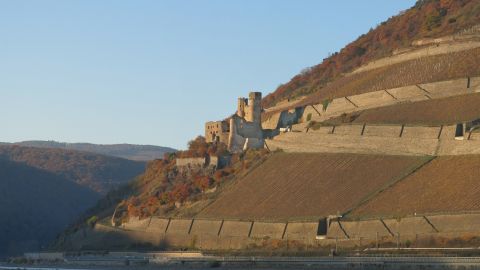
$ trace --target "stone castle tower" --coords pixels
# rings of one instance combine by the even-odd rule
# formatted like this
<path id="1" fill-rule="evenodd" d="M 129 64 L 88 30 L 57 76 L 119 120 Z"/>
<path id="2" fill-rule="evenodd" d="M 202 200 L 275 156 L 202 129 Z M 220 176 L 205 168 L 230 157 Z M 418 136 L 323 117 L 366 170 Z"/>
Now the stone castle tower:
<path id="1" fill-rule="evenodd" d="M 237 115 L 238 116 L 245 119 L 245 121 L 249 122 L 253 122 L 260 123 L 261 119 L 261 106 L 262 94 L 259 92 L 251 92 L 249 93 L 249 97 L 248 99 L 244 98 L 239 98 L 238 100 Z"/>
<path id="2" fill-rule="evenodd" d="M 262 95 L 260 92 L 250 92 L 248 98 L 239 98 L 238 101 L 236 113 L 226 120 L 211 122 L 207 122 L 205 126 L 205 137 L 208 142 L 221 142 L 226 144 L 229 150 L 235 152 L 245 150 L 251 148 L 263 148 L 264 144 L 263 133 L 261 123 L 261 117 L 262 109 L 261 105 Z"/>

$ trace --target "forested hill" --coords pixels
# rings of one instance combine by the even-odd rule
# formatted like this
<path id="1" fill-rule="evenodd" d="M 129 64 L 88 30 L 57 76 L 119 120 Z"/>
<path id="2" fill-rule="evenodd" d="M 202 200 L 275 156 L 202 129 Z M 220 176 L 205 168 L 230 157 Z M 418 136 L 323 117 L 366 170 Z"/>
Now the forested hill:
<path id="1" fill-rule="evenodd" d="M 338 52 L 325 59 L 318 65 L 305 69 L 302 73 L 295 76 L 287 83 L 280 86 L 272 93 L 266 96 L 263 101 L 264 107 L 270 107 L 285 99 L 294 99 L 298 97 L 320 92 L 329 83 L 358 67 L 373 60 L 391 55 L 394 51 L 408 47 L 416 40 L 420 39 L 440 37 L 460 32 L 480 24 L 480 1 L 476 0 L 420 0 L 411 8 L 387 20 L 349 44 Z"/>
<path id="2" fill-rule="evenodd" d="M 81 186 L 59 175 L 20 163 L 0 158 L 0 255 L 17 255 L 30 250 L 36 250 L 52 241 L 58 233 L 64 229 L 67 225 L 76 220 L 81 213 L 95 204 L 100 195 L 90 189 Z"/>
<path id="3" fill-rule="evenodd" d="M 15 145 L 44 148 L 57 148 L 69 150 L 74 150 L 94 153 L 139 161 L 147 161 L 162 158 L 165 153 L 171 153 L 177 151 L 173 148 L 151 145 L 118 144 L 105 145 L 103 144 L 79 143 L 67 143 L 52 141 L 25 141 L 23 142 L 14 143 Z"/>
<path id="4" fill-rule="evenodd" d="M 44 170 L 62 177 L 67 180 L 86 187 L 100 194 L 104 194 L 113 188 L 119 185 L 124 184 L 143 172 L 145 168 L 145 162 L 135 161 L 119 158 L 84 152 L 69 150 L 46 148 L 25 147 L 14 145 L 0 145 L 0 158 L 17 162 L 23 163 L 29 166 Z"/>

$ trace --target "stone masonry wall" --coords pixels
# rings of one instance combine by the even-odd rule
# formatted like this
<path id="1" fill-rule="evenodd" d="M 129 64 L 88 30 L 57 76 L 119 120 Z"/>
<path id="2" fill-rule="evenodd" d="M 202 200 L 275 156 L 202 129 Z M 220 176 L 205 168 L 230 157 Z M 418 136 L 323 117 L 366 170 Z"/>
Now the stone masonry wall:
<path id="1" fill-rule="evenodd" d="M 314 244 L 319 245 L 330 243 L 328 239 L 352 240 L 357 239 L 374 240 L 378 237 L 396 237 L 401 236 L 403 240 L 421 236 L 452 236 L 466 234 L 480 236 L 480 213 L 471 213 L 467 214 L 455 214 L 423 215 L 393 219 L 375 219 L 354 221 L 348 220 L 332 221 L 327 231 L 327 240 L 317 240 L 318 221 L 292 222 L 293 223 L 277 222 L 217 220 L 167 219 L 154 217 L 149 220 L 147 228 L 134 226 L 127 224 L 128 230 L 120 228 L 97 224 L 92 232 L 86 233 L 80 233 L 73 238 L 76 244 L 89 239 L 91 244 L 95 243 L 104 248 L 123 245 L 140 244 L 164 245 L 172 247 L 194 247 L 206 250 L 231 249 L 242 249 L 254 244 L 260 244 L 267 240 L 294 241 L 301 244 L 310 245 Z"/>

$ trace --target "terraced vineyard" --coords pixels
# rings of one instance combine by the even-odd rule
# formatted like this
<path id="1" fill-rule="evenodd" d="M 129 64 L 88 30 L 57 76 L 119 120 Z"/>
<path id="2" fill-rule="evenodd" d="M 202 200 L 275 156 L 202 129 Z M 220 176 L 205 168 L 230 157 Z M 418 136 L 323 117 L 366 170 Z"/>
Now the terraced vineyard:
<path id="1" fill-rule="evenodd" d="M 465 156 L 438 157 L 423 167 L 418 171 L 389 188 L 363 205 L 354 210 L 349 216 L 354 218 L 359 217 L 390 216 L 400 217 L 413 214 L 472 211 L 480 211 L 480 187 L 479 183 L 480 177 L 480 156 L 476 155 Z"/>
<path id="2" fill-rule="evenodd" d="M 199 214 L 200 217 L 251 219 L 272 219 L 276 220 L 311 219 L 344 212 L 383 187 L 403 177 L 426 162 L 429 158 L 421 157 L 361 155 L 349 154 L 295 154 L 277 153 L 272 156 L 260 166 L 221 194 L 219 198 Z"/>
<path id="3" fill-rule="evenodd" d="M 420 58 L 351 75 L 340 78 L 329 84 L 310 96 L 291 106 L 292 107 L 311 104 L 317 104 L 326 99 L 337 98 L 381 90 L 407 86 L 411 85 L 441 81 L 461 78 L 472 77 L 480 75 L 480 48 L 476 48 L 459 52 Z M 272 110 L 265 114 L 267 116 L 276 111 Z"/>
<path id="4" fill-rule="evenodd" d="M 476 93 L 440 99 L 428 100 L 411 103 L 400 104 L 372 109 L 369 109 L 359 113 L 353 113 L 345 117 L 341 117 L 327 121 L 333 124 L 344 122 L 344 119 L 352 119 L 354 123 L 389 124 L 429 124 L 433 125 L 452 124 L 465 121 L 469 121 L 480 118 L 480 93 Z"/>

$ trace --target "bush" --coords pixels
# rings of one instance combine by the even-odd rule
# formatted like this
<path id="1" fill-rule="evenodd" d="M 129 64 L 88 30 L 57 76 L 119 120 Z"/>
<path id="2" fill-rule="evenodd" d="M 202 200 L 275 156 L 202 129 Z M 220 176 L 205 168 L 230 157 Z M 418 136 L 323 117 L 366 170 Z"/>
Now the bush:
<path id="1" fill-rule="evenodd" d="M 91 216 L 86 222 L 89 227 L 93 228 L 98 220 L 98 217 L 94 215 L 95 216 Z"/>
<path id="2" fill-rule="evenodd" d="M 306 118 L 306 121 L 311 121 L 312 115 L 313 114 L 309 113 Z"/>
<path id="3" fill-rule="evenodd" d="M 329 105 L 332 101 L 332 99 L 326 99 L 322 101 L 322 103 L 323 109 L 322 107 L 323 112 L 327 112 L 326 111 Z"/>

